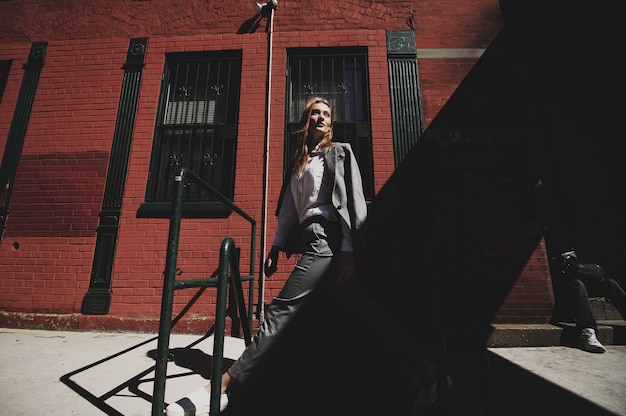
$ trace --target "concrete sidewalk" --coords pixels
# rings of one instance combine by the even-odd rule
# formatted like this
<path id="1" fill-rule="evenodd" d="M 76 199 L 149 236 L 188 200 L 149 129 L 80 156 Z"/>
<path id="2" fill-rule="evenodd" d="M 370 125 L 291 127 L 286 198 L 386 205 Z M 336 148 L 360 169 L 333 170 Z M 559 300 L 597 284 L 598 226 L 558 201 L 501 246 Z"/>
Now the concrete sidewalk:
<path id="1" fill-rule="evenodd" d="M 0 328 L 0 346 L 5 360 L 0 367 L 0 391 L 1 415 L 16 416 L 40 414 L 94 416 L 105 415 L 150 416 L 157 339 L 156 334 L 135 333 L 52 331 Z M 592 354 L 568 347 L 536 347 L 490 348 L 488 352 L 491 378 L 490 405 L 497 415 L 550 415 L 554 414 L 583 415 L 626 415 L 626 345 L 608 345 L 606 354 Z M 206 383 L 210 373 L 213 338 L 202 339 L 197 335 L 173 334 L 169 344 L 176 360 L 169 363 L 165 402 L 173 402 L 195 388 Z M 449 372 L 455 383 L 450 391 L 451 415 L 479 415 L 488 414 L 477 378 L 473 352 L 450 350 L 449 355 Z M 227 359 L 235 360 L 245 348 L 242 339 L 226 337 L 225 353 Z"/>

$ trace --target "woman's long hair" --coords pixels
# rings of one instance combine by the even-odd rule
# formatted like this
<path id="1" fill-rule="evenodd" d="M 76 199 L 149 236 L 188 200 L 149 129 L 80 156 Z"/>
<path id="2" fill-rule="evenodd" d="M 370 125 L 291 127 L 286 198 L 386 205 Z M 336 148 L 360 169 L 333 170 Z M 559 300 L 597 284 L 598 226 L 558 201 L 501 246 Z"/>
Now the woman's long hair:
<path id="1" fill-rule="evenodd" d="M 306 103 L 303 110 L 300 122 L 300 128 L 292 133 L 299 135 L 298 147 L 295 152 L 293 168 L 293 173 L 302 173 L 306 166 L 308 159 L 308 155 L 310 150 L 308 144 L 308 134 L 311 114 L 313 106 L 318 103 L 322 103 L 328 106 L 331 110 L 330 130 L 323 138 L 319 144 L 319 150 L 326 151 L 332 146 L 333 130 L 332 126 L 333 124 L 332 107 L 329 101 L 325 98 L 316 96 L 309 99 Z"/>

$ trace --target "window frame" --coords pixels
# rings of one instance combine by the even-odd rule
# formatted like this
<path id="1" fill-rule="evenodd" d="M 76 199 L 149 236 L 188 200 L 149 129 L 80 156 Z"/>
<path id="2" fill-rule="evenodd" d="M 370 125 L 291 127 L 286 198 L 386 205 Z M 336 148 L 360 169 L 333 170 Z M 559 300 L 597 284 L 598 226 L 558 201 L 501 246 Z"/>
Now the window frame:
<path id="1" fill-rule="evenodd" d="M 173 177 L 181 164 L 169 154 L 170 164 L 169 172 L 163 171 L 165 153 L 161 154 L 167 143 L 166 134 L 172 137 L 181 136 L 172 140 L 173 146 L 177 146 L 183 138 L 191 143 L 195 136 L 205 134 L 213 136 L 197 139 L 198 143 L 191 145 L 191 150 L 204 149 L 204 144 L 212 146 L 216 143 L 225 143 L 232 154 L 232 158 L 224 162 L 225 166 L 216 171 L 218 175 L 228 174 L 227 183 L 230 192 L 222 192 L 228 198 L 234 201 L 235 195 L 237 152 L 239 112 L 243 63 L 241 50 L 222 50 L 218 51 L 186 52 L 167 53 L 163 70 L 148 175 L 144 200 L 138 211 L 138 217 L 170 217 L 172 202 L 156 192 L 164 192 L 169 197 L 171 193 L 166 190 L 173 189 Z M 217 112 L 222 111 L 219 106 L 211 107 L 210 100 L 199 101 L 195 100 L 181 101 L 172 98 L 168 109 L 168 93 L 171 83 L 168 75 L 174 66 L 186 62 L 190 65 L 211 62 L 236 64 L 235 72 L 231 73 L 228 82 L 233 84 L 228 87 L 236 89 L 232 92 L 227 93 L 227 100 L 235 101 L 227 107 L 235 111 L 234 115 L 223 115 L 229 119 L 227 123 L 218 118 Z M 220 201 L 207 195 L 205 200 L 183 200 L 182 216 L 186 218 L 196 218 L 227 217 L 233 211 Z M 177 112 L 172 116 L 171 105 L 175 103 L 185 109 L 195 108 L 201 103 L 205 103 L 203 121 L 195 120 L 199 113 L 191 116 L 186 112 L 181 116 Z M 167 189 L 163 191 L 163 176 L 171 176 L 172 186 L 165 185 Z M 206 193 L 194 184 L 184 191 L 186 196 L 195 186 L 195 192 Z M 191 170 L 202 177 L 196 169 Z M 211 110 L 213 115 L 207 115 Z M 224 185 L 223 178 L 220 185 Z M 221 189 L 213 184 L 216 189 Z M 186 120 L 181 122 L 182 117 Z"/>
<path id="2" fill-rule="evenodd" d="M 285 115 L 285 127 L 283 165 L 283 178 L 287 174 L 287 170 L 291 164 L 293 157 L 293 144 L 296 139 L 291 132 L 295 130 L 299 124 L 302 108 L 305 100 L 298 101 L 298 109 L 291 108 L 293 99 L 291 88 L 293 78 L 292 69 L 292 60 L 312 59 L 323 65 L 323 59 L 342 59 L 353 58 L 358 60 L 362 67 L 360 67 L 359 88 L 361 89 L 358 93 L 363 95 L 361 101 L 354 101 L 355 107 L 362 106 L 358 112 L 354 108 L 344 107 L 352 110 L 353 117 L 350 121 L 334 117 L 342 113 L 333 107 L 334 140 L 351 143 L 361 171 L 366 201 L 371 201 L 374 196 L 374 172 L 372 139 L 368 55 L 367 47 L 317 47 L 315 48 L 287 48 L 286 70 Z M 312 85 L 306 87 L 302 84 L 301 88 L 310 90 L 298 96 L 299 98 L 318 95 L 331 100 L 336 100 L 341 93 L 337 91 L 316 91 Z M 352 132 L 354 136 L 350 136 L 348 132 Z M 355 66 L 354 71 L 358 72 Z"/>
<path id="3" fill-rule="evenodd" d="M 9 74 L 12 64 L 12 60 L 0 60 L 0 104 L 2 101 L 3 96 L 8 80 Z"/>

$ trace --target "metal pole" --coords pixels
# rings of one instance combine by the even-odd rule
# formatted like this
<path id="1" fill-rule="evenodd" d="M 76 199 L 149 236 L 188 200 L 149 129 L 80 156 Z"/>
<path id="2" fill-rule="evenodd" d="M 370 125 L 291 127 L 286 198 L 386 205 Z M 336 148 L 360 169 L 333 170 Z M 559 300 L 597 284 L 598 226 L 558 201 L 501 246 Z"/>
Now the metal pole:
<path id="1" fill-rule="evenodd" d="M 166 263 L 164 274 L 164 278 L 157 350 L 157 354 L 154 385 L 153 389 L 152 416 L 162 416 L 164 411 L 164 400 L 167 372 L 167 362 L 169 354 L 169 343 L 172 324 L 171 318 L 176 276 L 176 269 L 182 208 L 182 203 L 184 184 L 184 169 L 175 177 L 175 193 L 172 204 L 172 212 L 170 222 Z"/>
<path id="2" fill-rule="evenodd" d="M 272 69 L 273 31 L 274 10 L 278 7 L 276 0 L 271 0 L 262 7 L 269 8 L 268 43 L 267 71 L 266 86 L 265 130 L 264 171 L 262 209 L 261 234 L 261 251 L 259 273 L 259 289 L 257 313 L 259 322 L 263 324 L 264 318 L 264 264 L 266 256 L 267 215 L 267 209 L 269 173 L 269 154 L 270 132 L 271 79 Z"/>
<path id="3" fill-rule="evenodd" d="M 214 337 L 213 360 L 211 378 L 211 385 L 210 416 L 218 415 L 220 412 L 221 388 L 221 383 L 223 372 L 223 362 L 224 342 L 226 311 L 228 288 L 229 267 L 231 264 L 231 256 L 234 256 L 235 245 L 232 238 L 227 238 L 223 240 L 221 247 L 219 271 L 217 287 L 216 314 Z"/>

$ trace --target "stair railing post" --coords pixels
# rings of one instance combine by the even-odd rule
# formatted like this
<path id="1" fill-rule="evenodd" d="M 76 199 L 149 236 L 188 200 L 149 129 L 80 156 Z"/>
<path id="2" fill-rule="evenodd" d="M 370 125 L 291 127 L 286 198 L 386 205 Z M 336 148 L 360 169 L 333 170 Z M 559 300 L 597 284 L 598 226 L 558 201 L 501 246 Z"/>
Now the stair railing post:
<path id="1" fill-rule="evenodd" d="M 175 194 L 172 203 L 172 208 L 169 232 L 167 254 L 164 276 L 157 351 L 152 407 L 152 416 L 162 416 L 164 412 L 164 402 L 165 388 L 167 373 L 167 362 L 169 355 L 169 343 L 172 324 L 172 309 L 175 287 L 177 259 L 184 185 L 184 169 L 181 169 L 179 173 L 175 178 Z"/>
<path id="2" fill-rule="evenodd" d="M 211 379 L 211 388 L 210 415 L 218 415 L 220 411 L 221 382 L 223 370 L 223 359 L 226 309 L 228 290 L 228 285 L 230 258 L 235 248 L 233 238 L 225 238 L 222 243 L 220 255 L 220 261 L 217 288 L 217 294 L 216 313 L 214 337 L 213 357 Z"/>

